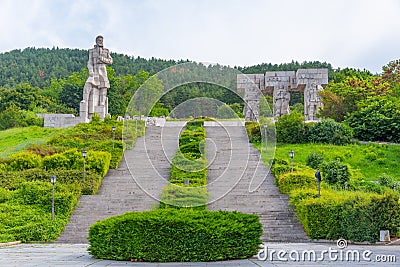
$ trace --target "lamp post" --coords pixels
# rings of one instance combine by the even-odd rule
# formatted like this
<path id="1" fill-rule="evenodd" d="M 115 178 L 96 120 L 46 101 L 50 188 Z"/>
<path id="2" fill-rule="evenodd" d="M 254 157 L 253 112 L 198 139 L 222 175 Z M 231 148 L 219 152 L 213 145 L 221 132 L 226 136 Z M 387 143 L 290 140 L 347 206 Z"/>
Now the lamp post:
<path id="1" fill-rule="evenodd" d="M 55 207 L 53 206 L 55 206 L 54 195 L 54 188 L 56 181 L 56 177 L 55 175 L 51 175 L 50 179 L 52 186 L 52 220 L 54 220 L 55 211 Z"/>
<path id="2" fill-rule="evenodd" d="M 114 145 L 116 130 L 116 126 L 112 126 L 113 136 L 113 148 L 114 150 Z"/>
<path id="3" fill-rule="evenodd" d="M 84 150 L 83 149 L 82 154 L 84 160 L 83 165 L 83 179 L 85 179 L 85 168 L 86 160 L 87 152 L 88 151 Z"/>
<path id="4" fill-rule="evenodd" d="M 317 170 L 315 174 L 316 180 L 318 184 L 318 197 L 320 197 L 320 185 L 322 178 L 319 170 Z"/>
<path id="5" fill-rule="evenodd" d="M 268 141 L 267 136 L 267 130 L 268 126 L 266 123 L 263 125 L 264 129 L 265 141 L 265 151 L 267 151 L 267 139 Z"/>
<path id="6" fill-rule="evenodd" d="M 292 149 L 289 153 L 290 159 L 291 157 L 292 167 L 292 173 L 294 170 L 294 154 L 295 154 L 293 150 Z"/>

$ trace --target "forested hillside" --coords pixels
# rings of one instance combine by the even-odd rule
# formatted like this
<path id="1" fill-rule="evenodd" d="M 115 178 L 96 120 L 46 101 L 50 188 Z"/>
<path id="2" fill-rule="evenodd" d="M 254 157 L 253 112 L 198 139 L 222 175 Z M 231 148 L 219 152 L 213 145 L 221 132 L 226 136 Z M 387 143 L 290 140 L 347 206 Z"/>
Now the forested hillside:
<path id="1" fill-rule="evenodd" d="M 88 76 L 87 69 L 88 51 L 79 49 L 39 48 L 28 48 L 21 50 L 15 50 L 0 54 L 0 130 L 4 128 L 41 123 L 35 119 L 34 113 L 45 112 L 78 113 L 79 102 L 82 98 L 82 89 Z M 111 115 L 124 115 L 125 108 L 133 94 L 148 77 L 160 71 L 176 64 L 186 62 L 182 60 L 168 60 L 152 58 L 148 59 L 120 54 L 112 52 L 113 64 L 107 67 L 111 88 L 109 92 L 109 103 Z M 155 115 L 159 115 L 167 113 L 186 100 L 196 97 L 208 97 L 220 100 L 231 105 L 239 115 L 243 107 L 242 100 L 226 89 L 212 84 L 193 83 L 181 86 L 164 97 L 157 107 Z M 246 73 L 259 73 L 275 70 L 296 70 L 300 68 L 314 68 L 325 67 L 329 69 L 331 75 L 334 72 L 330 64 L 317 62 L 292 62 L 278 65 L 266 64 L 247 67 L 236 67 L 237 69 Z M 12 120 L 17 114 L 21 114 L 26 122 L 22 123 L 17 123 Z M 211 68 L 225 70 L 226 66 L 217 65 Z M 292 102 L 301 102 L 300 98 L 293 95 Z M 16 120 L 21 122 L 21 117 Z M 7 118 L 5 122 L 1 118 Z"/>
<path id="2" fill-rule="evenodd" d="M 33 86 L 43 87 L 50 85 L 51 79 L 66 78 L 74 72 L 79 72 L 86 68 L 88 57 L 88 50 L 61 48 L 28 48 L 21 50 L 13 50 L 9 52 L 0 53 L 0 87 L 10 88 L 21 82 L 26 82 Z M 128 74 L 135 75 L 141 71 L 145 71 L 152 75 L 164 69 L 179 63 L 185 62 L 185 60 L 169 60 L 153 58 L 148 59 L 126 55 L 118 53 L 111 53 L 114 62 L 112 66 L 117 76 L 121 77 Z M 351 73 L 352 69 L 334 70 L 330 63 L 314 61 L 300 63 L 296 61 L 279 64 L 264 63 L 252 66 L 240 67 L 234 67 L 244 73 L 264 73 L 267 71 L 296 70 L 300 68 L 328 68 L 329 72 L 329 78 L 334 79 L 345 71 L 345 76 L 352 75 L 357 72 L 360 75 L 373 75 L 368 71 L 354 71 Z"/>
<path id="3" fill-rule="evenodd" d="M 73 113 L 77 115 L 84 84 L 88 76 L 87 63 L 89 51 L 76 49 L 42 48 L 27 48 L 23 50 L 15 50 L 0 54 L 0 130 L 19 126 L 42 125 L 41 119 L 36 118 L 35 113 Z M 344 121 L 355 129 L 356 137 L 369 140 L 398 140 L 397 135 L 390 134 L 399 130 L 400 103 L 399 98 L 400 64 L 399 60 L 395 60 L 382 67 L 383 73 L 375 76 L 367 70 L 357 70 L 349 68 L 336 69 L 329 63 L 316 61 L 299 63 L 294 61 L 280 64 L 263 63 L 256 66 L 234 67 L 244 73 L 263 73 L 267 71 L 296 70 L 300 68 L 329 68 L 329 84 L 321 95 L 324 107 L 320 112 L 321 118 L 331 118 L 340 122 Z M 155 73 L 174 65 L 186 61 L 182 60 L 149 59 L 113 53 L 114 64 L 107 66 L 111 87 L 108 92 L 109 102 L 109 111 L 113 116 L 124 115 L 127 105 L 138 88 Z M 206 97 L 219 100 L 229 105 L 237 114 L 241 114 L 243 107 L 242 99 L 227 89 L 214 84 L 197 82 L 181 85 L 162 97 L 153 110 L 152 115 L 167 115 L 182 102 L 197 97 Z M 302 93 L 291 93 L 291 111 L 303 112 Z M 208 69 L 227 79 L 223 74 L 230 67 L 218 65 L 206 66 L 197 63 L 201 68 L 203 73 L 208 73 Z M 185 77 L 186 73 L 183 67 L 170 69 L 172 73 Z M 150 81 L 155 88 L 162 88 L 164 82 L 154 77 Z M 267 100 L 271 103 L 271 96 L 266 96 Z M 234 81 L 230 86 L 236 86 Z"/>
<path id="4" fill-rule="evenodd" d="M 56 78 L 66 78 L 74 72 L 79 72 L 86 67 L 88 58 L 88 50 L 73 49 L 45 48 L 28 48 L 21 50 L 15 50 L 0 54 L 0 86 L 9 88 L 21 82 L 26 82 L 33 86 L 43 87 L 50 84 L 51 79 Z M 163 69 L 176 64 L 175 60 L 166 60 L 153 58 L 149 59 L 124 55 L 123 54 L 111 53 L 114 60 L 112 67 L 119 76 L 130 74 L 134 75 L 141 71 L 145 71 L 153 74 Z"/>

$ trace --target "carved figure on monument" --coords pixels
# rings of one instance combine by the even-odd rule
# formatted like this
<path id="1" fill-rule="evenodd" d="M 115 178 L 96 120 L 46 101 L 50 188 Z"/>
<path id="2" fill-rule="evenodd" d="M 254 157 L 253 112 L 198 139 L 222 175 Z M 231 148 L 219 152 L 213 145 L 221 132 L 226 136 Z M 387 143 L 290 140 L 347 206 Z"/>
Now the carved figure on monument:
<path id="1" fill-rule="evenodd" d="M 245 102 L 244 111 L 245 120 L 248 121 L 257 121 L 259 116 L 259 110 L 260 94 L 258 88 L 253 84 L 248 84 L 245 89 L 245 93 L 244 98 Z"/>
<path id="2" fill-rule="evenodd" d="M 319 108 L 323 106 L 321 100 L 321 98 L 318 93 L 319 91 L 323 90 L 323 87 L 319 84 L 312 82 L 312 83 L 306 86 L 304 97 L 305 99 L 305 112 L 304 116 L 306 121 L 315 121 L 319 120 L 317 117 L 317 115 Z"/>
<path id="3" fill-rule="evenodd" d="M 291 113 L 290 112 L 289 105 L 290 97 L 290 93 L 287 86 L 280 84 L 282 85 L 275 86 L 273 93 L 273 101 L 274 115 L 274 119 L 277 120 L 280 116 Z"/>
<path id="4" fill-rule="evenodd" d="M 247 100 L 244 108 L 245 120 L 248 121 L 257 121 L 259 116 L 259 101 L 251 100 Z"/>
<path id="5" fill-rule="evenodd" d="M 107 91 L 110 87 L 109 81 L 107 76 L 106 65 L 108 64 L 112 64 L 113 60 L 108 49 L 104 48 L 103 43 L 103 36 L 96 36 L 96 44 L 93 48 L 89 50 L 89 58 L 87 66 L 89 71 L 89 76 L 85 84 L 83 91 L 83 99 L 80 104 L 80 116 L 83 122 L 90 120 L 94 113 L 98 113 L 103 120 L 108 112 L 108 106 Z"/>

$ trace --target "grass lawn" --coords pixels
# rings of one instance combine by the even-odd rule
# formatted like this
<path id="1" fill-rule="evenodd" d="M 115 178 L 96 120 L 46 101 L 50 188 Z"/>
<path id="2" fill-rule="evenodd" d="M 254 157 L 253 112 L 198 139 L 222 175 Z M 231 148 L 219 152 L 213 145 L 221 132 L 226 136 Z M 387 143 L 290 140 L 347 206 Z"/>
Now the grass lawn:
<path id="1" fill-rule="evenodd" d="M 32 144 L 40 144 L 44 143 L 55 134 L 60 133 L 66 129 L 62 129 L 46 128 L 35 126 L 19 128 L 14 128 L 2 131 L 0 131 L 0 158 L 4 158 L 8 157 L 12 154 L 23 150 L 27 147 Z"/>
<path id="2" fill-rule="evenodd" d="M 290 162 L 289 151 L 293 150 L 295 153 L 294 161 L 305 165 L 307 156 L 313 151 L 321 153 L 325 156 L 325 161 L 330 161 L 335 159 L 339 159 L 343 162 L 348 163 L 354 169 L 358 169 L 366 180 L 377 180 L 380 175 L 385 173 L 395 179 L 400 181 L 400 146 L 395 145 L 377 144 L 364 145 L 354 144 L 343 146 L 316 144 L 277 144 L 276 149 L 276 158 L 284 159 Z"/>

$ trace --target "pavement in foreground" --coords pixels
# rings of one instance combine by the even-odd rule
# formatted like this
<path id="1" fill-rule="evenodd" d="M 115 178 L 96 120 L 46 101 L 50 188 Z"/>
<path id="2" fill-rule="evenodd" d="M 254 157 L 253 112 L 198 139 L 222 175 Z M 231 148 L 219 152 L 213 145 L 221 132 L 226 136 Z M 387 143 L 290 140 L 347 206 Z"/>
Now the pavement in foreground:
<path id="1" fill-rule="evenodd" d="M 210 262 L 158 263 L 134 262 L 123 261 L 103 260 L 92 258 L 87 252 L 88 244 L 69 244 L 52 243 L 48 244 L 22 244 L 5 247 L 0 247 L 0 266 L 92 266 L 400 266 L 400 246 L 352 245 L 340 250 L 335 243 L 265 243 L 268 259 L 264 259 L 266 254 L 262 253 L 249 259 L 228 261 Z M 315 254 L 315 260 L 312 259 Z"/>

